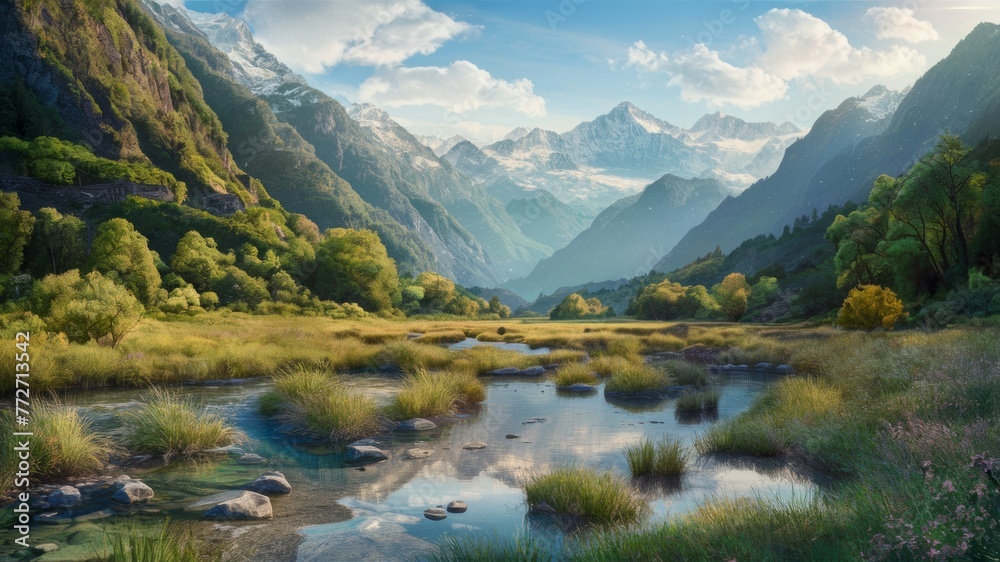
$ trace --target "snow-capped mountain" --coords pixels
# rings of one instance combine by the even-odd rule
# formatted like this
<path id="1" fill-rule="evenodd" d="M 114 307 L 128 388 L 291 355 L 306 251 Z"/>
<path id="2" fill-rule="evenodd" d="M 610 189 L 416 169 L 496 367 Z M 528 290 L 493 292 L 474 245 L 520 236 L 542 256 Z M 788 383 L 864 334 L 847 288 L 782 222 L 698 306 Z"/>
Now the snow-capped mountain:
<path id="1" fill-rule="evenodd" d="M 504 136 L 502 140 L 517 140 L 525 136 L 531 132 L 531 130 L 525 127 L 517 127 L 510 132 Z"/>

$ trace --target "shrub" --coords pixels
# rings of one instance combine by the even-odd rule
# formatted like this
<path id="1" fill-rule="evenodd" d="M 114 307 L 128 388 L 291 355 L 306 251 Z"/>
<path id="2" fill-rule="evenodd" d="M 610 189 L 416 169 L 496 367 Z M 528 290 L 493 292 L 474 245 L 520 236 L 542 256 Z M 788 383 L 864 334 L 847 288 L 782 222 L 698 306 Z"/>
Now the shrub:
<path id="1" fill-rule="evenodd" d="M 516 534 L 512 536 L 497 534 L 490 535 L 469 533 L 457 536 L 450 535 L 445 537 L 439 545 L 441 551 L 429 558 L 436 562 L 462 562 L 472 560 L 487 561 L 550 562 L 553 558 L 551 551 L 552 545 L 548 544 L 531 534 Z"/>
<path id="2" fill-rule="evenodd" d="M 545 502 L 560 515 L 568 517 L 575 523 L 588 523 L 600 525 L 634 524 L 648 511 L 648 507 L 621 477 L 609 472 L 600 472 L 587 468 L 559 468 L 548 474 L 531 477 L 523 486 L 529 506 L 533 508 Z"/>
<path id="3" fill-rule="evenodd" d="M 850 291 L 841 308 L 837 318 L 837 323 L 847 329 L 873 330 L 877 328 L 892 330 L 898 320 L 905 317 L 904 307 L 902 302 L 891 289 L 886 288 L 875 285 L 862 285 Z"/>
<path id="4" fill-rule="evenodd" d="M 225 424 L 224 420 L 217 415 L 199 411 L 194 405 L 164 390 L 153 389 L 144 397 L 142 406 L 135 410 L 125 412 L 123 416 L 126 426 L 125 442 L 129 448 L 136 451 L 171 456 L 175 455 L 190 456 L 201 451 L 244 441 L 245 437 L 241 432 Z"/>
<path id="5" fill-rule="evenodd" d="M 718 285 L 714 287 L 712 292 L 723 312 L 730 320 L 736 321 L 743 317 L 747 307 L 751 289 L 743 274 L 739 273 L 731 273 Z"/>
<path id="6" fill-rule="evenodd" d="M 665 438 L 657 444 L 649 439 L 644 439 L 638 443 L 627 446 L 624 451 L 631 473 L 635 476 L 642 476 L 647 475 L 673 477 L 679 476 L 687 471 L 688 456 L 679 439 Z"/>
<path id="7" fill-rule="evenodd" d="M 613 315 L 609 308 L 605 307 L 597 298 L 584 299 L 580 294 L 572 293 L 566 297 L 554 308 L 550 312 L 550 319 L 555 320 L 568 320 L 590 318 L 595 318 Z"/>
<path id="8" fill-rule="evenodd" d="M 761 457 L 768 457 L 779 456 L 783 454 L 787 445 L 787 439 L 782 432 L 770 426 L 766 421 L 754 420 L 746 420 L 741 417 L 722 424 L 712 426 L 705 435 L 695 440 L 695 447 L 700 454 L 719 453 L 725 453 L 744 454 Z"/>

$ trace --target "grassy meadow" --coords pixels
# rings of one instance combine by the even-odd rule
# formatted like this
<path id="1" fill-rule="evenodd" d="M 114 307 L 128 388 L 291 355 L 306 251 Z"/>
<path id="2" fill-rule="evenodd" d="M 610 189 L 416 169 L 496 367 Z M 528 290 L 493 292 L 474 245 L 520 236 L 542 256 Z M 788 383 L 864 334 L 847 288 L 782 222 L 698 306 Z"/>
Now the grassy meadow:
<path id="1" fill-rule="evenodd" d="M 622 452 L 635 475 L 675 476 L 689 470 L 696 457 L 720 453 L 793 459 L 828 476 L 832 483 L 815 497 L 780 503 L 763 497 L 713 499 L 689 514 L 647 527 L 637 526 L 647 509 L 626 476 L 564 466 L 525 482 L 526 504 L 547 504 L 555 513 L 600 529 L 571 539 L 567 556 L 584 560 L 654 559 L 877 560 L 996 560 L 1000 553 L 1000 327 L 988 321 L 939 331 L 849 332 L 830 327 L 706 323 L 498 321 L 333 320 L 213 313 L 167 320 L 147 319 L 116 348 L 69 343 L 56 334 L 32 335 L 33 391 L 112 385 L 145 388 L 189 381 L 273 376 L 275 387 L 260 400 L 260 412 L 304 433 L 344 440 L 377 432 L 396 419 L 443 416 L 486 399 L 482 375 L 497 368 L 559 364 L 548 376 L 558 385 L 604 382 L 609 390 L 638 391 L 674 384 L 688 387 L 676 404 L 680 413 L 714 409 L 719 395 L 705 366 L 676 360 L 647 363 L 644 356 L 662 351 L 712 351 L 715 364 L 791 364 L 796 374 L 776 380 L 746 412 L 728 421 L 708 426 L 690 449 L 673 442 L 638 442 Z M 55 434 L 73 436 L 72 440 L 51 439 L 47 474 L 53 478 L 94 472 L 116 447 L 179 454 L 238 441 L 242 436 L 203 415 L 180 436 L 167 431 L 177 419 L 192 420 L 194 406 L 174 400 L 167 390 L 150 390 L 119 444 L 92 433 L 88 424 L 55 402 L 42 407 Z M 528 559 L 546 559 L 535 537 L 471 536 L 444 543 L 440 559 L 498 559 L 515 553 Z M 363 369 L 400 377 L 400 389 L 389 406 L 381 409 L 343 384 L 348 376 Z M 551 348 L 548 354 L 532 355 L 486 347 L 451 352 L 442 345 L 468 338 Z"/>

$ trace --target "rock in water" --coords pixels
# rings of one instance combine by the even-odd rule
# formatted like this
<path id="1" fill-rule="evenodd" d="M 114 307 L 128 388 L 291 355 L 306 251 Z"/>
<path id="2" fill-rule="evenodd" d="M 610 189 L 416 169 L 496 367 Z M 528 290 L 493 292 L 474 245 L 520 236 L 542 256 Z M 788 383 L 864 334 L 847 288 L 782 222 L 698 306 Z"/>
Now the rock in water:
<path id="1" fill-rule="evenodd" d="M 112 496 L 112 501 L 120 504 L 124 504 L 128 505 L 138 503 L 144 503 L 154 496 L 154 492 L 148 485 L 136 480 L 130 480 L 116 485 L 117 489 Z"/>
<path id="2" fill-rule="evenodd" d="M 468 450 L 476 450 L 485 449 L 487 446 L 487 444 L 482 442 L 470 442 L 463 445 L 463 449 Z"/>
<path id="3" fill-rule="evenodd" d="M 446 510 L 451 513 L 463 513 L 467 511 L 468 507 L 466 503 L 460 500 L 456 500 L 448 503 Z"/>
<path id="4" fill-rule="evenodd" d="M 234 520 L 239 519 L 267 519 L 273 516 L 272 506 L 269 497 L 250 491 L 244 491 L 234 498 L 220 503 L 203 514 L 205 518 Z"/>
<path id="5" fill-rule="evenodd" d="M 389 459 L 389 453 L 376 447 L 370 446 L 352 446 L 347 446 L 347 462 L 357 462 L 361 461 L 374 462 Z"/>
<path id="6" fill-rule="evenodd" d="M 293 490 L 282 472 L 267 472 L 260 476 L 250 484 L 248 485 L 247 489 L 253 492 L 269 496 L 274 495 L 289 494 Z"/>
<path id="7" fill-rule="evenodd" d="M 447 518 L 447 514 L 445 510 L 436 506 L 435 508 L 429 508 L 424 511 L 424 516 L 428 519 L 437 521 L 442 520 Z"/>
<path id="8" fill-rule="evenodd" d="M 431 450 L 416 448 L 411 449 L 407 450 L 407 457 L 411 459 L 421 459 L 430 457 L 434 452 Z"/>
<path id="9" fill-rule="evenodd" d="M 80 490 L 75 487 L 66 485 L 58 488 L 50 493 L 47 499 L 48 504 L 54 508 L 70 508 L 78 506 L 82 504 L 82 498 Z"/>
<path id="10" fill-rule="evenodd" d="M 397 431 L 424 431 L 436 429 L 437 425 L 432 421 L 421 418 L 415 418 L 400 423 L 396 428 Z"/>

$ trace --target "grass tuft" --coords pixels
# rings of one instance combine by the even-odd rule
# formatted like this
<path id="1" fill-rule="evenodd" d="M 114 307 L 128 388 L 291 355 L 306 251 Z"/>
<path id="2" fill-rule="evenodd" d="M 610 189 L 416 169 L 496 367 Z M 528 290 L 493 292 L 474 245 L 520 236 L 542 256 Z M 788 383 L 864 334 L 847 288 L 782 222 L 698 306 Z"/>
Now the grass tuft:
<path id="1" fill-rule="evenodd" d="M 588 366 L 581 363 L 571 363 L 562 366 L 556 371 L 554 380 L 557 387 L 567 387 L 578 383 L 594 385 L 598 382 L 598 378 L 591 370 Z"/>
<path id="2" fill-rule="evenodd" d="M 725 423 L 713 426 L 702 436 L 695 439 L 695 448 L 700 454 L 723 453 L 745 454 L 760 457 L 771 457 L 783 455 L 788 445 L 787 438 L 783 432 L 771 426 L 767 421 L 756 419 L 746 419 L 742 416 Z"/>
<path id="3" fill-rule="evenodd" d="M 712 410 L 717 409 L 721 393 L 717 390 L 706 390 L 704 391 L 684 391 L 678 398 L 676 402 L 676 407 L 677 411 L 683 414 L 696 413 L 705 410 Z"/>
<path id="4" fill-rule="evenodd" d="M 103 468 L 105 462 L 114 449 L 109 439 L 98 434 L 89 420 L 80 416 L 76 410 L 56 402 L 40 402 L 34 405 L 32 413 L 32 430 L 34 434 L 31 445 L 32 475 L 47 478 L 63 478 L 93 474 Z"/>
<path id="5" fill-rule="evenodd" d="M 688 455 L 679 439 L 664 438 L 658 444 L 649 439 L 644 439 L 638 443 L 626 446 L 624 451 L 631 473 L 635 476 L 652 476 L 675 477 L 680 476 L 687 471 Z"/>
<path id="6" fill-rule="evenodd" d="M 673 380 L 678 385 L 702 387 L 708 385 L 708 370 L 703 366 L 680 360 L 673 360 L 665 363 L 666 370 L 670 373 Z"/>
<path id="7" fill-rule="evenodd" d="M 648 507 L 621 477 L 609 472 L 601 472 L 588 468 L 559 468 L 547 474 L 532 477 L 523 485 L 529 506 L 536 507 L 544 502 L 560 515 L 564 516 L 579 524 L 614 525 L 627 525 L 636 523 L 648 512 Z"/>
<path id="8" fill-rule="evenodd" d="M 418 369 L 406 377 L 402 388 L 394 398 L 392 404 L 386 409 L 389 416 L 398 419 L 408 419 L 418 417 L 435 417 L 451 413 L 460 405 L 472 405 L 485 399 L 485 388 L 477 378 L 467 371 L 453 371 L 431 372 L 422 369 Z"/>
<path id="9" fill-rule="evenodd" d="M 277 416 L 285 421 L 285 427 L 291 431 L 329 438 L 333 441 L 357 439 L 375 434 L 382 428 L 382 421 L 374 400 L 348 388 L 344 377 L 330 375 L 323 371 L 302 367 L 286 371 L 276 377 L 274 389 L 260 397 L 259 408 L 267 415 Z"/>
<path id="10" fill-rule="evenodd" d="M 246 439 L 243 433 L 227 425 L 221 417 L 201 411 L 190 402 L 183 400 L 166 390 L 154 389 L 146 394 L 140 407 L 136 410 L 125 412 L 122 416 L 126 426 L 125 443 L 131 450 L 168 456 L 189 456 L 204 450 L 241 442 Z"/>
<path id="11" fill-rule="evenodd" d="M 548 562 L 553 560 L 552 545 L 530 534 L 515 534 L 511 536 L 496 534 L 481 534 L 446 535 L 439 544 L 440 551 L 429 559 L 438 562 L 493 561 L 527 562 Z"/>
<path id="12" fill-rule="evenodd" d="M 613 373 L 606 385 L 606 390 L 628 393 L 635 393 L 663 388 L 670 384 L 670 379 L 665 373 L 644 363 L 629 363 L 627 366 Z"/>
<path id="13" fill-rule="evenodd" d="M 130 519 L 125 522 L 104 527 L 104 552 L 100 559 L 109 562 L 195 562 L 221 560 L 220 553 L 208 549 L 208 545 L 196 540 L 189 529 L 182 529 L 167 520 L 158 525 L 142 525 L 134 519 Z"/>

